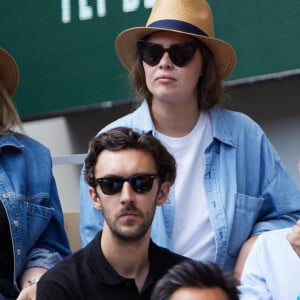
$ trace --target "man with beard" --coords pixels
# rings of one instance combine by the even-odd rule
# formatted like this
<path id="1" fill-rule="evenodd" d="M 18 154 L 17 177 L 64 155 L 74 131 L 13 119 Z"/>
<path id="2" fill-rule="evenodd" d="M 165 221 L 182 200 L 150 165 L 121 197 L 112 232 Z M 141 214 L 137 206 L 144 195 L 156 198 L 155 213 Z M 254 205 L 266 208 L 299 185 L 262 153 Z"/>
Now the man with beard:
<path id="1" fill-rule="evenodd" d="M 149 299 L 155 282 L 160 279 L 172 266 L 187 258 L 171 252 L 154 244 L 150 239 L 151 226 L 156 207 L 162 205 L 167 199 L 170 187 L 174 183 L 176 174 L 176 164 L 174 159 L 160 142 L 150 134 L 139 133 L 124 127 L 120 127 L 101 134 L 90 141 L 90 150 L 85 161 L 85 179 L 89 186 L 89 194 L 95 209 L 102 211 L 104 218 L 103 230 L 85 247 L 64 260 L 42 277 L 37 286 L 37 299 L 45 300 L 50 299 L 108 299 L 118 300 Z"/>

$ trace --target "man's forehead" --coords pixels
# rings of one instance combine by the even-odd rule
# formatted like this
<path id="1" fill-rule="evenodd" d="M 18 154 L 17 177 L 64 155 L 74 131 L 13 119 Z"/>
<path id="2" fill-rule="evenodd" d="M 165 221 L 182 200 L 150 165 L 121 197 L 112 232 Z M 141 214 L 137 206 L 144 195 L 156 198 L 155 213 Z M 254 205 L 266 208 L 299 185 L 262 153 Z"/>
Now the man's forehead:
<path id="1" fill-rule="evenodd" d="M 118 151 L 104 150 L 99 154 L 95 168 L 95 172 L 99 175 L 104 173 L 108 173 L 118 175 L 129 175 L 141 173 L 147 173 L 156 172 L 156 165 L 154 160 L 152 156 L 149 152 L 137 149 L 123 149 Z"/>

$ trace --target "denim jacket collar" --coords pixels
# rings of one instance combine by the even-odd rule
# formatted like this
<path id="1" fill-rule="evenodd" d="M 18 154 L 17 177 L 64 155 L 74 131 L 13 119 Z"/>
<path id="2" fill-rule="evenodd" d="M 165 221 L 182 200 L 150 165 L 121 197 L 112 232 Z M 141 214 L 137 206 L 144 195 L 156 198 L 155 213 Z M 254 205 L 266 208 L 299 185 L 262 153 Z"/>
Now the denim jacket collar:
<path id="1" fill-rule="evenodd" d="M 1 137 L 0 142 L 0 149 L 1 149 L 5 147 L 11 147 L 21 149 L 25 147 L 17 138 L 16 140 L 15 134 L 17 133 L 10 133 Z"/>

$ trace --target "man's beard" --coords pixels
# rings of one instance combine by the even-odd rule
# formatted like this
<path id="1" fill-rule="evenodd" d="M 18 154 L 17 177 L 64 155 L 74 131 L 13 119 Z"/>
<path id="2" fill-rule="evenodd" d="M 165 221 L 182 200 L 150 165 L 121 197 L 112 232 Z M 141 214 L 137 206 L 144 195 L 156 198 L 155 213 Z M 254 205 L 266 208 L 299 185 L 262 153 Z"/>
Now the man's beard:
<path id="1" fill-rule="evenodd" d="M 156 205 L 156 200 L 153 205 L 152 210 L 145 215 L 135 207 L 135 205 L 131 203 L 126 206 L 119 215 L 120 215 L 125 212 L 132 212 L 138 215 L 143 221 L 138 227 L 135 231 L 133 231 L 127 232 L 121 229 L 119 225 L 117 225 L 118 217 L 114 220 L 106 216 L 105 209 L 103 209 L 103 214 L 105 221 L 114 237 L 118 240 L 120 241 L 127 242 L 136 242 L 142 240 L 145 236 L 151 226 L 154 216 Z"/>

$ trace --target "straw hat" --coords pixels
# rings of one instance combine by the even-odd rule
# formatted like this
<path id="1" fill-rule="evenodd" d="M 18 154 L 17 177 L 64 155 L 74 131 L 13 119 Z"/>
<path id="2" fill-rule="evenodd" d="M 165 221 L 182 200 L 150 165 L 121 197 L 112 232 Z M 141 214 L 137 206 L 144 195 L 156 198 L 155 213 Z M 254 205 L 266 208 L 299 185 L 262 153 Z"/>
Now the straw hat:
<path id="1" fill-rule="evenodd" d="M 234 48 L 226 42 L 222 40 L 214 38 L 214 29 L 212 12 L 207 2 L 203 0 L 156 0 L 153 7 L 145 27 L 136 27 L 128 29 L 122 32 L 117 36 L 115 44 L 117 54 L 122 64 L 130 71 L 136 58 L 137 52 L 136 41 L 142 39 L 153 32 L 162 31 L 168 31 L 186 34 L 195 38 L 201 41 L 211 50 L 220 79 L 224 79 L 228 77 L 234 69 L 236 62 L 236 56 Z"/>
<path id="2" fill-rule="evenodd" d="M 3 84 L 7 91 L 10 96 L 14 93 L 17 87 L 19 80 L 19 70 L 16 62 L 12 56 L 6 51 L 2 48 L 0 48 L 0 80 Z"/>

